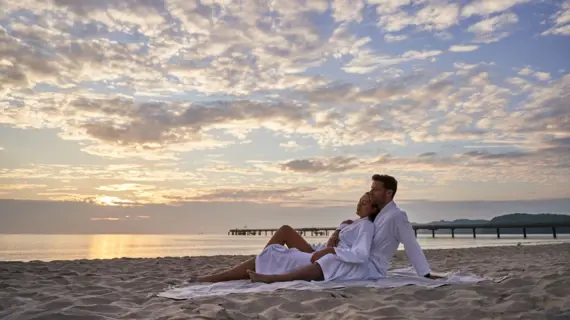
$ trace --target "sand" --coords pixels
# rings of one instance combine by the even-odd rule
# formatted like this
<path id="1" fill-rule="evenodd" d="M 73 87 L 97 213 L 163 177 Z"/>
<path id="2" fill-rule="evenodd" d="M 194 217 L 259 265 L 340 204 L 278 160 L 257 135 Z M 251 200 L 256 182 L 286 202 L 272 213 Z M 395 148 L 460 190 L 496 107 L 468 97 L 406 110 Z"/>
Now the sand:
<path id="1" fill-rule="evenodd" d="M 322 291 L 283 291 L 274 293 L 242 294 L 178 301 L 152 296 L 167 288 L 169 284 L 180 284 L 189 274 L 220 270 L 242 261 L 250 256 L 185 257 L 177 258 L 90 260 L 39 262 L 0 262 L 0 319 L 245 319 L 553 319 L 570 319 L 570 244 L 533 246 L 495 247 L 425 251 L 433 269 L 440 271 L 462 269 L 479 275 L 491 277 L 512 276 L 501 283 L 482 283 L 474 285 L 456 285 L 430 289 L 414 286 L 391 289 L 351 288 Z M 400 251 L 393 262 L 393 267 L 404 267 L 408 265 L 404 254 Z"/>

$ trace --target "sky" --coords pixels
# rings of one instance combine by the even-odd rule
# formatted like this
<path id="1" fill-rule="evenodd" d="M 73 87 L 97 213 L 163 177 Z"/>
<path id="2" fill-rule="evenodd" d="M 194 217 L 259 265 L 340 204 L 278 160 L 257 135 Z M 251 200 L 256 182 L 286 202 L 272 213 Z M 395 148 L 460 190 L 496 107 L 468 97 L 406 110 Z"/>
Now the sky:
<path id="1" fill-rule="evenodd" d="M 1 232 L 36 230 L 127 231 L 139 228 L 171 231 L 177 229 L 219 231 L 231 225 L 275 226 L 280 223 L 335 224 L 330 220 L 353 214 L 359 196 L 369 189 L 372 173 L 391 174 L 400 181 L 395 201 L 410 209 L 409 216 L 416 221 L 455 217 L 491 217 L 512 208 L 570 213 L 570 106 L 570 0 L 374 0 L 204 1 L 150 0 L 144 1 L 0 0 L 0 221 L 4 221 Z M 483 203 L 492 203 L 496 206 L 481 213 Z M 451 203 L 454 209 L 440 209 Z"/>

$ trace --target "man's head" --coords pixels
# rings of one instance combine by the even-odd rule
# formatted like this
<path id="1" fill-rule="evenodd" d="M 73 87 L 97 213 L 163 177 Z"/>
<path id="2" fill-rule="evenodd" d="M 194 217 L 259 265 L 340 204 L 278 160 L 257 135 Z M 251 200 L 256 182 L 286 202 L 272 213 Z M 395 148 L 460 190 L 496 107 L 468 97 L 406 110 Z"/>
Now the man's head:
<path id="1" fill-rule="evenodd" d="M 394 177 L 387 175 L 374 174 L 372 177 L 372 182 L 371 189 L 370 193 L 372 197 L 374 203 L 378 205 L 379 208 L 382 208 L 391 201 L 392 201 L 397 191 L 397 181 Z"/>

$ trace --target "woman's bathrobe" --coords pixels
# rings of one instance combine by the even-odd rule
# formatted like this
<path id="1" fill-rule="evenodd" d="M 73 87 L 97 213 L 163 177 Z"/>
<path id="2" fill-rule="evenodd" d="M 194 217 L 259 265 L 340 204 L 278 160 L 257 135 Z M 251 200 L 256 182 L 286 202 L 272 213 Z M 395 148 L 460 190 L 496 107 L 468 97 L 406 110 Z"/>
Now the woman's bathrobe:
<path id="1" fill-rule="evenodd" d="M 377 279 L 382 277 L 382 275 L 369 260 L 369 255 L 372 242 L 374 235 L 374 224 L 367 218 L 363 218 L 355 221 L 349 225 L 343 226 L 339 234 L 339 243 L 335 250 L 336 254 L 327 254 L 316 261 L 322 269 L 325 281 L 338 280 L 356 280 Z M 311 264 L 310 260 L 313 254 L 302 252 L 294 248 L 287 248 L 286 246 L 274 244 L 266 247 L 256 258 L 256 264 L 255 268 L 257 273 L 266 274 L 280 274 L 292 272 L 300 268 Z M 313 246 L 317 250 L 323 249 L 325 246 Z"/>

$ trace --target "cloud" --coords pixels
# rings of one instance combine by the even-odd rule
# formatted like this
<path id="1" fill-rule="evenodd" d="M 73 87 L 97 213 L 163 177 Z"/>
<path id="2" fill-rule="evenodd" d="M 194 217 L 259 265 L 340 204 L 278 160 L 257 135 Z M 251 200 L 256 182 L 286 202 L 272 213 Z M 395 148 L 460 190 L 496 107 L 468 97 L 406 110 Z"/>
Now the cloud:
<path id="1" fill-rule="evenodd" d="M 262 123 L 279 122 L 285 125 L 298 125 L 307 117 L 308 113 L 302 106 L 294 105 L 260 103 L 251 101 L 237 101 L 229 103 L 221 101 L 207 105 L 192 105 L 180 108 L 174 112 L 169 111 L 169 106 L 161 104 L 152 104 L 134 105 L 129 103 L 129 109 L 127 119 L 116 121 L 108 119 L 94 123 L 88 123 L 81 126 L 87 135 L 96 139 L 119 144 L 140 144 L 152 148 L 152 144 L 156 143 L 159 148 L 161 144 L 180 143 L 184 141 L 202 140 L 203 132 L 209 127 L 222 126 L 238 122 Z M 95 109 L 111 115 L 116 115 L 120 117 L 123 109 L 115 109 L 112 101 L 90 101 L 78 101 L 73 107 L 80 109 L 86 107 Z"/>
<path id="2" fill-rule="evenodd" d="M 105 206 L 128 206 L 141 205 L 136 202 L 137 201 L 127 199 L 123 199 L 118 197 L 112 196 L 98 196 L 93 198 L 89 197 L 84 200 L 84 201 L 95 204 Z"/>
<path id="3" fill-rule="evenodd" d="M 336 157 L 329 159 L 308 159 L 294 160 L 286 162 L 280 165 L 283 170 L 287 170 L 296 172 L 311 173 L 327 173 L 342 172 L 351 169 L 356 168 L 359 164 L 359 160 L 354 157 Z"/>
<path id="4" fill-rule="evenodd" d="M 119 184 L 103 186 L 97 187 L 96 190 L 107 191 L 112 191 L 116 192 L 125 191 L 136 191 L 147 190 L 151 190 L 156 188 L 156 186 L 150 185 L 136 184 L 130 183 L 126 183 L 124 184 Z"/>
<path id="5" fill-rule="evenodd" d="M 543 146 L 528 151 L 490 152 L 486 150 L 475 150 L 450 156 L 441 156 L 434 152 L 427 152 L 414 157 L 401 157 L 384 154 L 374 157 L 361 158 L 345 157 L 319 158 L 291 160 L 277 165 L 283 172 L 289 172 L 301 174 L 325 174 L 336 173 L 370 175 L 382 167 L 382 172 L 393 172 L 393 175 L 410 175 L 414 173 L 422 173 L 425 178 L 425 173 L 430 173 L 428 180 L 446 184 L 452 181 L 494 181 L 498 183 L 502 183 L 510 181 L 531 182 L 542 184 L 557 183 L 564 180 L 558 175 L 570 173 L 570 136 L 563 138 L 544 141 Z M 501 177 L 498 181 L 496 176 L 492 176 L 501 171 Z"/>
<path id="6" fill-rule="evenodd" d="M 368 0 L 369 4 L 373 5 L 377 5 L 376 10 L 379 15 L 392 13 L 397 11 L 401 8 L 410 5 L 412 2 L 412 0 L 394 0 L 390 1 L 378 0 Z"/>
<path id="7" fill-rule="evenodd" d="M 345 71 L 350 73 L 365 74 L 377 70 L 378 68 L 390 66 L 410 61 L 419 60 L 424 60 L 435 57 L 441 54 L 443 52 L 438 50 L 420 51 L 411 50 L 406 52 L 399 56 L 378 55 L 366 50 L 363 50 L 358 52 L 354 58 L 342 68 Z"/>
<path id="8" fill-rule="evenodd" d="M 423 153 L 417 156 L 420 157 L 432 157 L 437 155 L 437 153 L 433 152 L 427 152 Z"/>
<path id="9" fill-rule="evenodd" d="M 152 217 L 150 216 L 143 216 L 139 215 L 137 216 L 123 215 L 125 216 L 113 217 L 93 217 L 89 218 L 89 220 L 94 221 L 129 221 L 145 219 L 149 219 Z"/>
<path id="10" fill-rule="evenodd" d="M 551 75 L 549 73 L 545 72 L 540 72 L 533 70 L 530 65 L 529 67 L 528 65 L 523 68 L 519 69 L 518 74 L 524 76 L 529 76 L 531 75 L 537 79 L 542 81 L 546 81 L 551 79 Z"/>
<path id="11" fill-rule="evenodd" d="M 384 40 L 389 43 L 397 42 L 402 41 L 408 39 L 408 36 L 406 35 L 397 35 L 387 34 L 384 36 Z"/>
<path id="12" fill-rule="evenodd" d="M 362 12 L 365 4 L 363 0 L 333 0 L 331 5 L 332 11 L 332 16 L 337 22 L 347 21 L 362 22 Z"/>
<path id="13" fill-rule="evenodd" d="M 8 185 L 0 185 L 0 190 L 13 190 L 32 189 L 41 189 L 47 187 L 46 185 L 40 184 L 10 184 Z"/>
<path id="14" fill-rule="evenodd" d="M 537 72 L 533 74 L 533 76 L 542 81 L 546 81 L 551 79 L 551 75 L 549 73 L 543 72 Z"/>
<path id="15" fill-rule="evenodd" d="M 70 100 L 66 96 L 40 94 L 34 97 L 26 97 L 26 107 L 18 109 L 8 108 L 0 118 L 0 122 L 9 123 L 20 126 L 29 126 L 41 128 L 58 128 L 62 131 L 60 135 L 63 139 L 85 141 L 89 143 L 82 150 L 92 154 L 115 158 L 138 157 L 150 159 L 173 159 L 178 152 L 198 149 L 219 148 L 235 143 L 236 139 L 243 139 L 242 131 L 237 128 L 248 128 L 261 126 L 275 130 L 293 131 L 310 117 L 310 111 L 303 104 L 267 103 L 252 101 L 217 101 L 201 104 L 162 102 L 135 103 L 134 99 L 128 97 L 100 98 L 80 96 Z M 212 130 L 222 130 L 236 138 L 225 137 L 220 138 L 208 133 Z M 37 117 L 29 116 L 31 113 L 44 116 L 39 122 Z"/>
<path id="16" fill-rule="evenodd" d="M 411 1 L 389 1 L 387 2 L 381 2 L 377 8 L 377 12 L 379 16 L 378 25 L 381 29 L 390 32 L 395 32 L 403 30 L 410 26 L 416 26 L 419 30 L 438 31 L 442 31 L 458 23 L 459 11 L 459 4 L 440 2 L 423 2 L 425 5 L 419 8 L 415 13 L 411 14 L 402 8 L 411 4 Z"/>
<path id="17" fill-rule="evenodd" d="M 64 186 L 60 188 L 53 188 L 46 190 L 53 193 L 58 193 L 72 191 L 76 191 L 79 189 L 76 187 L 68 186 Z"/>
<path id="18" fill-rule="evenodd" d="M 199 172 L 206 172 L 225 173 L 229 174 L 248 175 L 261 175 L 261 172 L 251 169 L 239 168 L 228 165 L 218 165 L 214 166 L 206 167 L 198 169 Z"/>
<path id="19" fill-rule="evenodd" d="M 521 92 L 528 92 L 532 91 L 533 84 L 530 82 L 522 78 L 518 77 L 507 78 L 507 82 L 519 88 Z"/>
<path id="20" fill-rule="evenodd" d="M 570 35 L 570 1 L 566 0 L 565 2 L 561 3 L 560 8 L 557 12 L 550 16 L 549 19 L 553 25 L 553 26 L 542 33 L 543 36 L 550 35 L 561 35 L 566 36 Z"/>
<path id="21" fill-rule="evenodd" d="M 35 126 L 60 127 L 64 138 L 88 142 L 83 149 L 91 153 L 121 157 L 143 156 L 149 159 L 173 158 L 175 153 L 204 148 L 221 147 L 244 140 L 254 127 L 287 134 L 293 133 L 312 138 L 322 146 L 356 145 L 379 141 L 391 141 L 402 142 L 409 138 L 413 141 L 447 141 L 467 139 L 494 138 L 492 133 L 493 127 L 467 129 L 464 124 L 473 122 L 474 113 L 494 109 L 490 114 L 498 119 L 505 116 L 498 109 L 506 107 L 510 99 L 508 89 L 490 83 L 489 74 L 479 71 L 480 67 L 469 67 L 456 71 L 455 75 L 449 72 L 430 78 L 414 74 L 396 79 L 388 79 L 372 87 L 361 87 L 348 83 L 332 86 L 325 86 L 312 91 L 298 92 L 297 97 L 308 101 L 283 103 L 248 101 L 216 101 L 198 104 L 182 103 L 135 103 L 130 99 L 121 98 L 107 99 L 81 97 L 68 100 L 61 110 L 55 110 L 45 103 L 39 104 L 30 103 L 24 108 L 8 116 L 11 121 L 21 123 L 23 119 L 34 121 L 38 117 L 24 117 L 27 108 L 35 113 L 44 113 L 49 122 L 29 123 Z M 439 118 L 454 105 L 464 107 L 463 112 L 467 118 L 458 122 L 458 118 L 443 116 L 444 121 L 434 132 L 433 119 Z M 410 60 L 423 59 L 439 54 L 439 51 L 408 51 L 397 59 Z M 315 104 L 344 104 L 338 110 L 317 106 Z M 44 99 L 39 94 L 36 99 Z M 358 104 L 360 109 L 352 109 Z"/>
<path id="22" fill-rule="evenodd" d="M 508 31 L 503 31 L 510 26 L 515 24 L 519 22 L 517 14 L 511 13 L 503 13 L 478 22 L 470 26 L 467 30 L 468 31 L 475 34 L 475 42 L 479 42 L 488 43 L 496 42 L 506 37 L 510 34 Z"/>
<path id="23" fill-rule="evenodd" d="M 487 16 L 505 11 L 514 7 L 518 5 L 527 3 L 532 0 L 473 0 L 462 8 L 461 13 L 462 17 L 469 17 L 474 15 Z"/>
<path id="24" fill-rule="evenodd" d="M 3 81 L 2 90 L 9 88 L 30 88 L 40 82 L 77 89 L 83 82 L 106 81 L 106 86 L 137 91 L 142 94 L 158 96 L 174 92 L 196 91 L 207 93 L 247 94 L 253 91 L 273 89 L 303 89 L 318 84 L 323 80 L 298 74 L 308 68 L 325 63 L 323 57 L 342 46 L 344 40 L 338 33 L 332 39 L 321 39 L 314 21 L 305 18 L 307 13 L 327 10 L 326 1 L 303 1 L 275 7 L 254 4 L 216 3 L 189 4 L 182 1 L 169 1 L 163 6 L 156 3 L 109 1 L 99 5 L 57 1 L 55 5 L 31 5 L 37 13 L 37 23 L 32 24 L 13 18 L 10 30 L 0 29 L 0 43 L 4 43 L 2 56 L 9 63 L 5 72 L 11 81 Z M 7 12 L 18 9 L 21 5 L 12 2 L 2 8 Z M 258 25 L 250 23 L 269 11 L 274 16 L 262 19 Z M 283 33 L 275 32 L 283 28 L 287 30 Z M 122 37 L 126 42 L 115 41 Z M 194 39 L 185 44 L 185 39 Z"/>
<path id="25" fill-rule="evenodd" d="M 452 45 L 449 49 L 449 51 L 454 52 L 471 52 L 476 50 L 480 47 L 477 45 Z"/>
<path id="26" fill-rule="evenodd" d="M 299 145 L 298 145 L 296 141 L 291 140 L 280 144 L 280 148 L 281 147 L 288 150 L 299 150 L 304 149 L 304 147 Z"/>
<path id="27" fill-rule="evenodd" d="M 259 186 L 255 188 L 242 187 L 236 188 L 221 188 L 197 190 L 193 194 L 177 192 L 170 192 L 162 196 L 173 203 L 196 202 L 208 202 L 212 201 L 225 202 L 241 202 L 264 203 L 272 203 L 295 202 L 308 198 L 308 194 L 316 190 L 316 187 L 302 187 L 276 188 L 273 186 Z"/>
<path id="28" fill-rule="evenodd" d="M 246 2 L 241 7 L 231 3 L 206 3 L 202 7 L 170 0 L 165 7 L 150 3 L 126 2 L 122 8 L 119 2 L 111 1 L 104 6 L 58 1 L 58 5 L 36 8 L 55 12 L 85 27 L 84 35 L 67 25 L 38 24 L 31 28 L 18 28 L 2 31 L 9 48 L 5 65 L 25 75 L 35 73 L 43 84 L 57 86 L 52 92 L 23 92 L 39 82 L 30 82 L 16 90 L 11 90 L 3 105 L 0 121 L 17 127 L 58 128 L 61 138 L 81 142 L 81 150 L 90 154 L 111 158 L 140 158 L 158 161 L 179 159 L 184 152 L 225 147 L 247 141 L 250 133 L 261 128 L 280 133 L 295 133 L 313 138 L 321 145 L 356 144 L 356 133 L 342 133 L 346 124 L 363 122 L 361 118 L 376 113 L 372 120 L 381 124 L 382 132 L 390 134 L 378 139 L 403 141 L 402 126 L 383 124 L 394 115 L 378 114 L 380 108 L 369 104 L 398 100 L 416 102 L 427 93 L 419 86 L 369 89 L 352 86 L 348 96 L 339 100 L 368 104 L 364 111 L 335 115 L 324 106 L 310 105 L 296 99 L 279 102 L 286 96 L 310 91 L 312 97 L 325 92 L 332 82 L 324 77 L 301 74 L 308 69 L 321 66 L 329 57 L 345 61 L 342 69 L 349 73 L 367 74 L 380 70 L 389 74 L 393 66 L 410 62 L 426 64 L 442 54 L 441 50 L 412 50 L 396 55 L 388 55 L 370 48 L 370 37 L 356 37 L 346 23 L 333 27 L 330 34 L 316 32 L 316 22 L 308 17 L 313 13 L 322 14 L 329 8 L 326 2 L 295 2 L 275 8 Z M 457 4 L 423 2 L 415 4 L 412 24 L 421 30 L 442 30 L 457 23 Z M 378 15 L 387 16 L 411 8 L 411 1 L 375 2 Z M 274 100 L 252 99 L 235 99 L 248 94 L 256 94 L 267 90 L 281 90 Z M 34 44 L 54 54 L 42 65 L 36 65 L 38 51 L 29 50 L 32 39 Z M 335 14 L 349 14 L 342 21 L 360 21 L 363 10 L 354 7 L 352 13 L 338 9 Z M 85 81 L 97 82 L 114 95 L 82 89 Z M 170 16 L 179 19 L 180 35 L 171 31 Z M 122 43 L 112 37 L 112 32 L 117 32 L 133 41 Z M 180 95 L 190 93 L 195 97 L 192 102 L 180 102 Z M 273 13 L 254 26 L 250 21 L 268 12 Z M 148 38 L 146 43 L 133 35 L 133 30 L 138 30 Z M 407 128 L 419 123 L 411 119 L 402 119 Z M 470 46 L 451 46 L 450 51 L 465 50 Z M 182 41 L 185 37 L 196 39 L 186 44 Z M 348 2 L 334 2 L 342 9 Z M 326 101 L 323 95 L 310 101 Z M 386 39 L 396 40 L 398 36 L 385 35 Z M 320 123 L 316 126 L 310 125 L 313 118 Z M 75 50 L 65 50 L 71 42 Z M 148 15 L 149 19 L 139 19 L 140 15 Z M 413 112 L 414 118 L 424 111 Z M 401 73 L 397 70 L 393 77 L 399 77 Z M 20 55 L 13 47 L 26 53 Z M 221 93 L 227 97 L 215 96 Z"/>
<path id="29" fill-rule="evenodd" d="M 519 70 L 518 74 L 521 75 L 529 75 L 533 73 L 533 70 L 529 67 L 531 66 L 527 66 Z"/>
<path id="30" fill-rule="evenodd" d="M 296 0 L 281 2 L 248 1 L 80 1 L 56 0 L 47 2 L 3 0 L 0 18 L 0 123 L 5 134 L 23 147 L 0 170 L 3 197 L 80 201 L 111 206 L 135 206 L 182 201 L 248 201 L 298 206 L 331 204 L 325 187 L 345 185 L 358 190 L 359 177 L 381 168 L 402 175 L 414 198 L 425 197 L 425 186 L 447 186 L 456 191 L 456 182 L 477 181 L 499 183 L 559 181 L 567 174 L 566 138 L 570 136 L 568 120 L 569 79 L 552 60 L 546 68 L 541 61 L 514 69 L 500 68 L 521 60 L 506 61 L 504 55 L 493 56 L 494 62 L 482 61 L 479 48 L 506 38 L 518 25 L 518 5 L 531 11 L 550 7 L 537 7 L 524 0 L 486 1 L 377 0 L 357 1 Z M 566 1 L 544 15 L 544 25 L 527 31 L 560 36 L 569 24 Z M 43 146 L 35 147 L 44 139 L 58 151 L 42 163 Z M 301 149 L 304 158 L 293 159 L 289 156 Z M 513 44 L 532 39 L 513 37 Z M 475 52 L 464 56 L 448 52 Z M 214 159 L 208 155 L 214 152 L 223 157 Z M 337 201 L 350 199 L 334 196 Z"/>
<path id="31" fill-rule="evenodd" d="M 14 168 L 4 168 L 0 169 L 0 179 L 50 179 L 59 181 L 64 180 L 71 182 L 75 182 L 86 179 L 93 180 L 120 180 L 126 182 L 135 182 L 182 181 L 192 181 L 196 185 L 206 182 L 207 178 L 203 175 L 195 172 L 177 170 L 176 167 L 163 163 L 154 163 L 143 165 L 139 164 L 133 165 L 45 165 L 30 165 Z M 102 184 L 96 184 L 97 187 Z"/>

